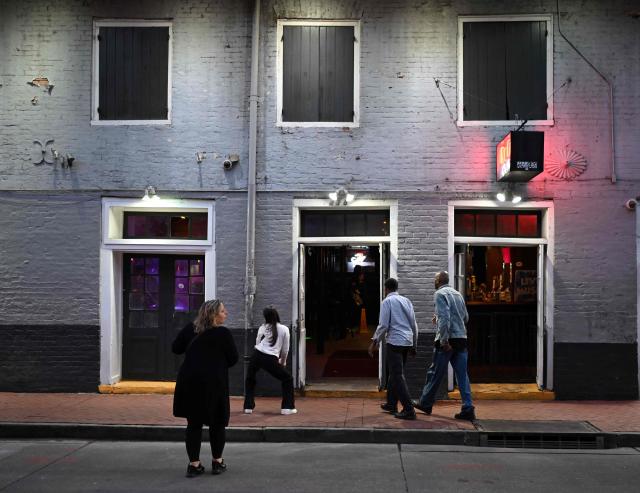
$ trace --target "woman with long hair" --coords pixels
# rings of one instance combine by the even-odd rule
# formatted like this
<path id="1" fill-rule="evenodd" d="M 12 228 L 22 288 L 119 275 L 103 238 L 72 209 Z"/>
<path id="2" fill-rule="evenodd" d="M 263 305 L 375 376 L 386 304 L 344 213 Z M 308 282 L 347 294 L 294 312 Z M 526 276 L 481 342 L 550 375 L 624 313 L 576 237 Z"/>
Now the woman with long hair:
<path id="1" fill-rule="evenodd" d="M 255 406 L 254 394 L 256 383 L 256 373 L 262 368 L 282 383 L 282 395 L 281 414 L 288 415 L 297 413 L 294 401 L 293 378 L 286 368 L 286 364 L 290 341 L 290 335 L 289 328 L 281 324 L 277 310 L 272 307 L 268 307 L 263 310 L 265 322 L 258 330 L 255 348 L 250 360 L 245 383 L 244 414 L 251 414 Z"/>
<path id="2" fill-rule="evenodd" d="M 227 317 L 227 312 L 221 300 L 208 300 L 203 303 L 194 322 L 184 327 L 173 342 L 172 349 L 175 354 L 185 354 L 185 359 L 178 373 L 174 395 L 173 410 L 174 416 L 187 418 L 187 425 L 185 441 L 189 461 L 186 476 L 191 477 L 201 474 L 206 470 L 199 460 L 203 425 L 208 425 L 212 457 L 212 474 L 219 474 L 227 470 L 222 455 L 225 444 L 225 429 L 229 422 L 230 411 L 229 396 L 228 369 L 238 361 L 238 352 L 230 331 L 223 325 Z"/>

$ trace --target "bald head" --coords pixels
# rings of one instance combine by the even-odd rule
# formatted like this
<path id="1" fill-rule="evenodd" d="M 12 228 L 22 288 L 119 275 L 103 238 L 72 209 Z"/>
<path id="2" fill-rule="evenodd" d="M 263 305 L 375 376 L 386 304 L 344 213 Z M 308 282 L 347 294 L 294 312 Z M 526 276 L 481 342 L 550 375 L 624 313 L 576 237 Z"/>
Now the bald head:
<path id="1" fill-rule="evenodd" d="M 435 288 L 437 289 L 440 287 L 449 283 L 449 275 L 447 271 L 441 271 L 436 274 L 435 279 Z"/>

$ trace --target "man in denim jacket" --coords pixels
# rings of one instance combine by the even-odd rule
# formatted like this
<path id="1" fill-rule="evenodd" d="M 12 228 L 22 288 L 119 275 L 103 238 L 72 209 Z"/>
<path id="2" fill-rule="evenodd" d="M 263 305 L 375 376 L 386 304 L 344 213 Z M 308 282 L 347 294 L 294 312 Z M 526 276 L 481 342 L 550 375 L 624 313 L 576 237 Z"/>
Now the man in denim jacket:
<path id="1" fill-rule="evenodd" d="M 468 314 L 463 297 L 458 291 L 448 285 L 450 277 L 446 271 L 442 271 L 435 275 L 435 289 L 434 300 L 436 313 L 432 320 L 436 327 L 435 347 L 433 361 L 427 372 L 426 382 L 419 401 L 414 402 L 414 407 L 427 414 L 431 414 L 437 391 L 450 363 L 453 368 L 462 399 L 462 411 L 455 415 L 455 419 L 475 420 L 475 409 L 473 405 L 469 379 L 467 373 L 468 354 L 467 349 L 467 334 L 465 325 L 468 321 Z"/>

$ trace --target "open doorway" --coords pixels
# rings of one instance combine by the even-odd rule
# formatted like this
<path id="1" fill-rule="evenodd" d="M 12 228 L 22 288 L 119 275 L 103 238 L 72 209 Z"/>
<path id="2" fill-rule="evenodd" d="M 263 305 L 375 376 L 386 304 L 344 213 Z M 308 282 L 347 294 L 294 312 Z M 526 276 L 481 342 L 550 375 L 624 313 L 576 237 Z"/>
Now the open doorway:
<path id="1" fill-rule="evenodd" d="M 329 246 L 307 246 L 305 252 L 305 265 L 306 371 L 307 383 L 353 380 L 366 380 L 375 387 L 378 381 L 378 359 L 368 357 L 367 348 L 377 325 L 380 303 L 380 248 L 376 245 L 333 245 Z"/>

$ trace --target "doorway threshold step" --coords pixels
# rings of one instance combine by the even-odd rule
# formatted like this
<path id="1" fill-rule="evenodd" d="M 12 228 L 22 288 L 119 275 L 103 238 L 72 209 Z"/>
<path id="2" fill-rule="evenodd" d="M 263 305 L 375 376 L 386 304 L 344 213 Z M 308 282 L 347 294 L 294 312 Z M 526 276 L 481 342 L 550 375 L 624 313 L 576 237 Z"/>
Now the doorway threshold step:
<path id="1" fill-rule="evenodd" d="M 472 396 L 474 400 L 555 400 L 555 392 L 546 390 L 540 390 L 536 384 L 493 383 L 493 384 L 471 384 Z M 460 400 L 460 394 L 457 389 L 448 393 L 448 398 L 453 399 Z"/>
<path id="2" fill-rule="evenodd" d="M 341 397 L 370 398 L 385 398 L 387 393 L 378 391 L 378 380 L 374 378 L 329 378 L 316 379 L 307 383 L 304 390 L 301 394 L 307 397 L 328 397 L 326 398 Z"/>
<path id="3" fill-rule="evenodd" d="M 98 389 L 99 393 L 106 394 L 174 394 L 175 382 L 161 381 L 122 381 L 117 383 L 109 385 L 100 385 Z"/>

